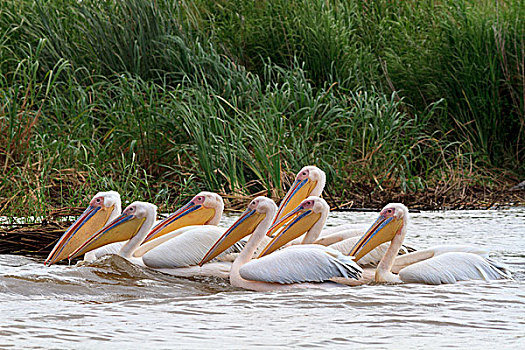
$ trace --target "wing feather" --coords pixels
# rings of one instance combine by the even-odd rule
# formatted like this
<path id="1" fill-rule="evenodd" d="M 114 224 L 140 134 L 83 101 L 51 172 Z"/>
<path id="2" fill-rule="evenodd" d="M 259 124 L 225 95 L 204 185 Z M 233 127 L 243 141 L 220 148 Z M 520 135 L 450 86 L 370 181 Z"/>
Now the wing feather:
<path id="1" fill-rule="evenodd" d="M 353 260 L 351 257 L 345 256 L 339 252 L 328 247 L 317 245 L 296 245 L 273 253 L 267 256 L 251 261 L 240 268 L 240 274 L 242 278 L 249 280 L 287 284 L 309 282 L 322 282 L 334 277 L 359 278 L 362 270 Z"/>
<path id="2" fill-rule="evenodd" d="M 429 259 L 413 264 L 403 269 L 399 273 L 399 277 L 403 282 L 432 284 L 436 285 L 441 284 L 451 284 L 459 281 L 476 280 L 496 280 L 500 279 L 511 278 L 510 273 L 504 265 L 497 263 L 490 259 L 486 259 L 477 254 L 462 252 L 446 252 Z"/>

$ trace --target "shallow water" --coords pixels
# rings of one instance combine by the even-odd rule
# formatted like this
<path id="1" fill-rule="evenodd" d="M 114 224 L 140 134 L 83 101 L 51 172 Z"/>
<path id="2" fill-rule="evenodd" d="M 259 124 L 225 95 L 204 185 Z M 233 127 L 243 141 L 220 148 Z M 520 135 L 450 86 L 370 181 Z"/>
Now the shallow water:
<path id="1" fill-rule="evenodd" d="M 118 257 L 107 258 L 87 266 L 57 265 L 44 268 L 42 259 L 0 254 L 0 348 L 74 348 L 89 349 L 110 348 L 141 349 L 145 346 L 159 348 L 232 348 L 289 346 L 298 347 L 406 348 L 437 347 L 478 348 L 494 343 L 499 348 L 525 348 L 525 207 L 510 210 L 426 212 L 414 214 L 407 235 L 406 243 L 419 248 L 440 244 L 474 244 L 490 248 L 497 260 L 508 264 L 515 276 L 515 281 L 479 282 L 465 282 L 454 285 L 433 286 L 421 285 L 372 285 L 350 288 L 298 290 L 285 292 L 258 293 L 239 290 L 218 279 L 180 279 L 137 267 Z M 378 213 L 331 213 L 328 226 L 351 222 L 369 225 Z M 225 224 L 231 223 L 235 217 L 225 219 Z"/>

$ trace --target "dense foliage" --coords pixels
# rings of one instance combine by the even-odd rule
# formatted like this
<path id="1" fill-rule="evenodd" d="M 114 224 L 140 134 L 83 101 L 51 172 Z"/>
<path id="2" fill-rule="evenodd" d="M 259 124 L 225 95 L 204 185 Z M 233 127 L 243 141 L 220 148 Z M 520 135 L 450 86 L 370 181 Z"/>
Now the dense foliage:
<path id="1" fill-rule="evenodd" d="M 491 186 L 493 182 L 525 175 L 525 85 L 525 4 L 521 1 L 427 1 L 387 0 L 371 1 L 285 0 L 263 1 L 233 0 L 82 0 L 3 0 L 0 13 L 0 215 L 23 215 L 30 206 L 33 212 L 44 214 L 56 205 L 77 205 L 98 190 L 116 189 L 128 199 L 144 199 L 173 206 L 180 198 L 204 188 L 238 196 L 264 192 L 277 198 L 289 183 L 289 175 L 308 164 L 315 164 L 328 171 L 329 193 L 340 198 L 355 184 L 415 192 L 442 183 Z"/>

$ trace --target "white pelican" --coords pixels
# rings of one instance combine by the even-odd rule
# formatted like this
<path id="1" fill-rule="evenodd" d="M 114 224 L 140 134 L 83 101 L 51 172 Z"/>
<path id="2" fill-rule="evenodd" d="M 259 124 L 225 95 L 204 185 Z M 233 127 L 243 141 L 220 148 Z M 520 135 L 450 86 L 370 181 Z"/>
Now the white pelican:
<path id="1" fill-rule="evenodd" d="M 65 232 L 51 251 L 44 264 L 51 265 L 66 258 L 84 242 L 92 234 L 105 226 L 109 222 L 121 214 L 121 199 L 119 193 L 112 191 L 108 192 L 98 192 L 92 199 L 88 207 L 84 212 Z"/>
<path id="2" fill-rule="evenodd" d="M 318 244 L 318 238 L 324 226 L 330 210 L 329 206 L 324 199 L 315 196 L 311 196 L 299 204 L 299 206 L 272 225 L 267 234 L 275 236 L 260 253 L 259 257 L 269 254 L 304 234 L 305 234 L 301 244 Z M 376 265 L 384 255 L 387 249 L 387 243 L 377 247 L 371 251 L 359 261 L 359 266 Z M 346 255 L 359 239 L 361 237 L 357 236 L 354 238 L 349 238 L 328 246 Z"/>
<path id="3" fill-rule="evenodd" d="M 196 265 L 216 240 L 225 230 L 216 226 L 221 218 L 224 207 L 224 202 L 218 194 L 210 192 L 201 192 L 189 202 L 167 218 L 157 224 L 147 236 L 144 244 L 137 249 L 133 255 L 135 257 L 141 257 L 146 266 L 157 269 L 164 269 L 166 273 L 171 269 Z"/>
<path id="4" fill-rule="evenodd" d="M 472 252 L 449 252 L 457 247 L 452 246 L 449 251 L 443 246 L 436 248 L 419 251 L 396 258 L 407 231 L 408 210 L 403 204 L 391 203 L 382 210 L 379 217 L 368 230 L 359 240 L 352 249 L 350 253 L 357 261 L 372 249 L 384 242 L 391 242 L 384 256 L 378 265 L 373 278 L 376 282 L 401 283 L 399 282 L 434 284 L 447 284 L 470 280 L 493 280 L 511 278 L 510 272 L 502 265 L 492 260 L 479 255 L 477 250 L 473 249 Z M 397 275 L 392 272 L 395 262 L 399 271 Z M 337 282 L 344 283 L 343 279 L 337 279 Z M 352 286 L 355 281 L 349 281 Z"/>
<path id="5" fill-rule="evenodd" d="M 121 248 L 117 254 L 135 263 L 141 264 L 139 259 L 132 259 L 132 254 L 143 241 L 155 222 L 157 211 L 157 206 L 150 203 L 137 201 L 132 203 L 125 209 L 123 213 L 112 221 L 106 226 L 95 233 L 89 238 L 84 243 L 68 256 L 70 260 L 76 257 L 103 246 L 117 242 L 127 241 Z"/>
<path id="6" fill-rule="evenodd" d="M 362 270 L 353 260 L 330 248 L 318 245 L 301 245 L 289 247 L 259 259 L 250 261 L 261 240 L 266 236 L 266 232 L 270 225 L 277 208 L 273 201 L 265 197 L 257 197 L 252 201 L 247 209 L 232 227 L 233 228 L 241 224 L 253 226 L 257 223 L 256 227 L 247 243 L 231 267 L 230 274 L 230 283 L 234 286 L 257 291 L 267 291 L 271 290 L 313 286 L 312 282 L 324 282 L 336 277 L 357 279 Z M 210 250 L 199 264 L 202 265 L 209 261 L 231 246 L 232 244 L 250 233 L 243 230 L 228 229 Z"/>
<path id="7" fill-rule="evenodd" d="M 215 261 L 199 266 L 198 264 L 226 230 L 216 227 L 203 226 L 194 228 L 172 238 L 155 247 L 151 247 L 156 241 L 164 239 L 168 234 L 162 237 L 147 243 L 137 251 L 142 258 L 143 262 L 146 266 L 165 273 L 178 276 L 214 276 L 227 278 L 231 266 L 231 262 L 225 261 Z M 257 227 L 262 219 L 261 215 L 253 215 L 250 219 L 237 220 L 226 232 L 241 232 L 243 237 L 252 233 Z M 228 248 L 236 243 L 236 241 L 230 243 Z M 147 248 L 147 252 L 142 251 L 143 247 Z"/>

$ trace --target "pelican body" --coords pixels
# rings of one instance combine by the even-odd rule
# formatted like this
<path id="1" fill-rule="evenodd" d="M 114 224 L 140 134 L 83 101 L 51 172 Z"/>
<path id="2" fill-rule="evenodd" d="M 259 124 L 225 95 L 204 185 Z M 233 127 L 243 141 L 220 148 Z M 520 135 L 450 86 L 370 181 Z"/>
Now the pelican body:
<path id="1" fill-rule="evenodd" d="M 496 262 L 479 254 L 480 251 L 473 248 L 469 250 L 463 247 L 448 247 L 444 246 L 412 253 L 400 257 L 396 265 L 396 257 L 406 234 L 409 215 L 408 209 L 400 203 L 390 203 L 382 210 L 379 217 L 353 247 L 350 253 L 358 261 L 372 249 L 385 242 L 390 242 L 389 247 L 377 267 L 373 280 L 380 283 L 402 283 L 447 284 L 470 280 L 494 280 L 511 278 L 510 272 L 503 265 Z M 455 249 L 463 249 L 464 251 L 452 251 Z M 394 275 L 393 270 L 399 273 Z"/>

